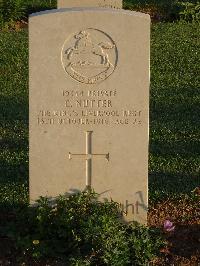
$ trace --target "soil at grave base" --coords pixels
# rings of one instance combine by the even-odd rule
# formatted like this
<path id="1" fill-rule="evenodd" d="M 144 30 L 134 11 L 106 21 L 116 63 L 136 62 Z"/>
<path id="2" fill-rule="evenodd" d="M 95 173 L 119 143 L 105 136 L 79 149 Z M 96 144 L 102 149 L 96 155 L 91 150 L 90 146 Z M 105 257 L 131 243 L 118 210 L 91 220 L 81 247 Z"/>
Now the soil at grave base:
<path id="1" fill-rule="evenodd" d="M 162 249 L 161 252 L 163 256 L 154 261 L 153 265 L 160 266 L 168 265 L 181 266 L 200 266 L 200 208 L 199 210 L 200 202 L 200 197 L 198 201 L 193 202 L 188 199 L 182 199 L 178 201 L 172 201 L 168 200 L 164 202 L 155 205 L 150 207 L 148 218 L 148 225 L 157 227 L 162 228 L 165 220 L 169 220 L 173 222 L 175 226 L 175 230 L 169 233 L 165 232 L 165 236 L 167 241 L 167 245 L 166 248 Z"/>
<path id="2" fill-rule="evenodd" d="M 148 225 L 150 226 L 162 228 L 164 221 L 168 219 L 173 222 L 175 226 L 175 230 L 170 233 L 165 233 L 166 239 L 168 244 L 165 248 L 161 250 L 162 256 L 163 257 L 155 259 L 150 266 L 200 266 L 200 218 L 199 205 L 197 200 L 195 203 L 187 199 L 182 199 L 177 202 L 169 200 L 152 206 L 150 208 L 148 218 Z M 18 264 L 14 261 L 18 254 L 15 254 L 13 250 L 12 243 L 6 238 L 0 238 L 0 266 L 5 266 L 9 265 L 14 266 L 65 266 L 57 261 L 52 262 L 40 263 L 31 263 L 29 260 L 28 263 L 22 264 Z M 4 217 L 0 217 L 1 220 Z"/>

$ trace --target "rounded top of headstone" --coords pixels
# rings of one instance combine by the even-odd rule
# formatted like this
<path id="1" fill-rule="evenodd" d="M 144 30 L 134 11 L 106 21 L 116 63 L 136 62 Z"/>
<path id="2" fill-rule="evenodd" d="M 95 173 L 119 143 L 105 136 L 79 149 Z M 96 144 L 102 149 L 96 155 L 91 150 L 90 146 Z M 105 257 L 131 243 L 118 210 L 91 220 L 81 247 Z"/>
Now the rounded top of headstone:
<path id="1" fill-rule="evenodd" d="M 150 15 L 145 13 L 133 11 L 126 10 L 120 9 L 105 8 L 93 7 L 75 7 L 73 8 L 67 8 L 55 9 L 43 11 L 38 12 L 30 14 L 29 17 L 30 18 L 37 17 L 35 16 L 49 15 L 53 15 L 65 13 L 72 12 L 70 13 L 83 12 L 81 13 L 88 12 L 99 12 L 104 13 L 102 12 L 109 13 L 107 12 L 114 14 L 124 14 L 130 16 L 134 16 L 150 20 Z"/>

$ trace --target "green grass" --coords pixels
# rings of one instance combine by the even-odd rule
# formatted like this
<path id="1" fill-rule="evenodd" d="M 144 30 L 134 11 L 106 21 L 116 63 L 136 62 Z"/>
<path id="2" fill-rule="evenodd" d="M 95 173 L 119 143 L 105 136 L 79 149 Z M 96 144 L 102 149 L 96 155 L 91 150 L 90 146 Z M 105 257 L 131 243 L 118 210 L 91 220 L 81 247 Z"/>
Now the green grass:
<path id="1" fill-rule="evenodd" d="M 199 153 L 200 147 L 199 117 L 200 111 L 200 81 L 198 77 L 199 59 L 198 49 L 200 44 L 198 38 L 200 32 L 198 23 L 189 24 L 175 23 L 157 24 L 152 28 L 151 57 L 151 100 L 150 113 L 151 117 L 150 154 L 150 196 L 155 197 L 162 197 L 160 195 L 188 193 L 200 183 L 200 167 L 199 169 L 200 161 Z"/>
<path id="2" fill-rule="evenodd" d="M 135 10 L 145 12 L 150 14 L 153 20 L 160 21 L 175 21 L 181 19 L 179 18 L 189 21 L 196 19 L 200 20 L 199 19 L 199 15 L 200 5 L 198 4 L 198 0 L 158 0 L 123 0 L 123 5 L 124 9 Z M 17 21 L 26 21 L 29 14 L 40 11 L 48 9 L 53 9 L 57 8 L 57 0 L 4 0 L 0 0 L 0 29 L 15 28 Z"/>
<path id="3" fill-rule="evenodd" d="M 200 182 L 199 167 L 200 160 L 199 153 L 200 148 L 199 141 L 200 137 L 199 134 L 200 92 L 198 76 L 198 64 L 199 56 L 197 52 L 199 48 L 199 44 L 198 37 L 200 32 L 198 23 L 160 23 L 152 26 L 151 47 L 151 83 L 150 126 L 150 152 L 149 179 L 150 199 L 154 202 L 173 197 L 178 197 L 183 194 L 190 194 L 191 190 L 198 186 Z M 27 203 L 28 199 L 28 35 L 26 30 L 15 32 L 0 33 L 0 85 L 1 89 L 0 94 L 0 141 L 1 145 L 0 156 L 0 205 L 7 205 L 9 204 L 14 205 Z"/>
<path id="4" fill-rule="evenodd" d="M 0 192 L 0 203 L 14 203 L 16 204 L 27 200 L 28 161 L 28 42 L 27 31 L 16 33 L 17 32 L 0 33 L 0 89 L 0 139 L 1 148 L 0 153 L 0 181 L 1 185 Z"/>

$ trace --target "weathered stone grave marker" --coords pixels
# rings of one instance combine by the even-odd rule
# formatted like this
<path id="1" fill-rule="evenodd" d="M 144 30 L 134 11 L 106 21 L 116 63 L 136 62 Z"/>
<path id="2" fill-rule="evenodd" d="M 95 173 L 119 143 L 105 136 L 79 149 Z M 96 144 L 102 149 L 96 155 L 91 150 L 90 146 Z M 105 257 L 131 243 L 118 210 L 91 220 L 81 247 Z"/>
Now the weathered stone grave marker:
<path id="1" fill-rule="evenodd" d="M 79 7 L 96 7 L 113 8 L 122 8 L 122 0 L 58 0 L 58 5 L 57 3 L 58 8 L 62 8 Z"/>
<path id="2" fill-rule="evenodd" d="M 30 199 L 32 203 L 40 196 L 55 197 L 66 192 L 81 191 L 87 187 L 91 187 L 104 198 L 110 198 L 120 203 L 125 219 L 129 221 L 133 219 L 142 223 L 146 223 L 147 207 L 148 151 L 148 120 L 149 98 L 149 58 L 150 20 L 149 16 L 141 13 L 119 10 L 96 8 L 70 8 L 36 13 L 30 17 L 29 24 L 30 56 Z"/>

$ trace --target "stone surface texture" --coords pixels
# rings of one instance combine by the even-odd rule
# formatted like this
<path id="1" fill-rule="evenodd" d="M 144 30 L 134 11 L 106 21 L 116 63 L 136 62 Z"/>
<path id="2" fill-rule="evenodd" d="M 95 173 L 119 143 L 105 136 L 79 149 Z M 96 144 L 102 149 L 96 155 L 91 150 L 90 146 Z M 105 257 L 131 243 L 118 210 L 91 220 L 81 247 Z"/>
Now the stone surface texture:
<path id="1" fill-rule="evenodd" d="M 89 185 L 104 198 L 120 202 L 125 221 L 135 220 L 145 224 L 147 219 L 148 179 L 149 97 L 150 20 L 149 15 L 121 10 L 94 8 L 74 9 L 63 9 L 39 13 L 31 16 L 29 20 L 30 68 L 30 201 L 33 202 L 40 196 L 56 197 L 60 194 L 82 191 Z"/>
<path id="2" fill-rule="evenodd" d="M 97 7 L 112 8 L 116 8 L 121 9 L 122 7 L 122 0 L 58 0 L 57 5 L 58 8 L 63 8 L 80 7 Z"/>

